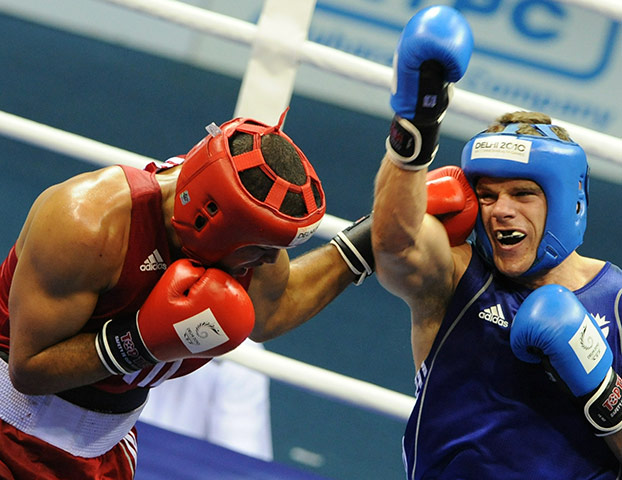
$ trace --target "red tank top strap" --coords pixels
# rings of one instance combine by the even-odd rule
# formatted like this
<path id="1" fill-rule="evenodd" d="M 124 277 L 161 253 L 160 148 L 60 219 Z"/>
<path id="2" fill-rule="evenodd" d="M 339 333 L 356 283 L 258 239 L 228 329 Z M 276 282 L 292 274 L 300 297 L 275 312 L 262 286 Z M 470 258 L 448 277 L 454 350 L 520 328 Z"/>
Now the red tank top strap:
<path id="1" fill-rule="evenodd" d="M 131 220 L 127 251 L 122 272 L 117 285 L 100 296 L 93 317 L 102 321 L 120 313 L 137 311 L 170 262 L 170 255 L 166 230 L 163 219 L 161 190 L 154 173 L 126 166 L 121 166 L 129 184 L 132 200 Z"/>

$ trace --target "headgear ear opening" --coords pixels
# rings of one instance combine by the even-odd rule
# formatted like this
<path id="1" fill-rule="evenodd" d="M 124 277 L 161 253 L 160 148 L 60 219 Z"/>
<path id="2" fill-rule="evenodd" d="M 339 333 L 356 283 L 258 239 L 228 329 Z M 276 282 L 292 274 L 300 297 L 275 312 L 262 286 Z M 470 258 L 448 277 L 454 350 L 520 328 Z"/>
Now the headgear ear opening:
<path id="1" fill-rule="evenodd" d="M 582 243 L 587 221 L 588 185 L 589 170 L 585 153 L 582 148 L 571 140 L 561 139 L 555 126 L 547 124 L 531 124 L 542 136 L 517 133 L 518 124 L 508 124 L 503 130 L 492 133 L 483 132 L 472 138 L 463 149 L 461 163 L 466 177 L 474 188 L 480 177 L 521 178 L 532 180 L 542 188 L 547 200 L 547 215 L 543 234 L 533 265 L 521 276 L 527 276 L 558 265 Z M 488 260 L 492 262 L 492 246 L 483 226 L 480 212 L 476 225 L 476 242 Z"/>

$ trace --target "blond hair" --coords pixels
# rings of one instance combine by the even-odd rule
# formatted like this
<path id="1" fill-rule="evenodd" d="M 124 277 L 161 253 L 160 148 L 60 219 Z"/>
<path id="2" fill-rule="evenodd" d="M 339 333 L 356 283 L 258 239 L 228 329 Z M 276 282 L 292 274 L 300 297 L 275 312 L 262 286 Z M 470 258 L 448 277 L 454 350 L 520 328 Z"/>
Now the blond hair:
<path id="1" fill-rule="evenodd" d="M 516 133 L 526 135 L 543 136 L 542 133 L 532 126 L 534 124 L 544 124 L 551 125 L 551 117 L 541 112 L 517 111 L 503 114 L 499 117 L 490 125 L 486 131 L 488 133 L 494 133 L 503 131 L 509 124 L 519 124 Z M 552 125 L 551 129 L 562 141 L 572 141 L 567 131 L 562 127 Z"/>

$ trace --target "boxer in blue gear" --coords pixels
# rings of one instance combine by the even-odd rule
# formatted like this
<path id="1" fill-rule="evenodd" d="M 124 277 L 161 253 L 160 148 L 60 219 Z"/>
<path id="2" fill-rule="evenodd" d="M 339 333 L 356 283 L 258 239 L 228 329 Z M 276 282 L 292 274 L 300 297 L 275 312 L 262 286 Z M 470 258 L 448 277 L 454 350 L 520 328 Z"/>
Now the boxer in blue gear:
<path id="1" fill-rule="evenodd" d="M 467 41 L 468 23 L 451 7 L 429 7 L 413 17 L 402 34 L 397 49 L 391 105 L 395 110 L 385 156 L 376 177 L 372 241 L 377 277 L 383 286 L 410 306 L 412 327 L 411 344 L 415 369 L 415 405 L 403 438 L 403 456 L 408 479 L 450 480 L 599 479 L 621 479 L 622 439 L 622 382 L 616 372 L 622 372 L 619 318 L 622 270 L 608 262 L 579 255 L 575 249 L 582 243 L 585 228 L 588 192 L 588 167 L 585 153 L 562 128 L 552 125 L 549 116 L 535 112 L 515 112 L 501 116 L 488 130 L 475 136 L 464 148 L 461 167 L 478 197 L 479 211 L 474 236 L 460 245 L 451 246 L 439 220 L 426 213 L 425 177 L 434 156 L 445 105 L 432 115 L 422 109 L 430 92 L 441 92 L 465 73 L 473 41 Z M 420 74 L 430 65 L 435 65 L 435 75 Z M 420 71 L 419 80 L 411 81 L 415 71 Z"/>

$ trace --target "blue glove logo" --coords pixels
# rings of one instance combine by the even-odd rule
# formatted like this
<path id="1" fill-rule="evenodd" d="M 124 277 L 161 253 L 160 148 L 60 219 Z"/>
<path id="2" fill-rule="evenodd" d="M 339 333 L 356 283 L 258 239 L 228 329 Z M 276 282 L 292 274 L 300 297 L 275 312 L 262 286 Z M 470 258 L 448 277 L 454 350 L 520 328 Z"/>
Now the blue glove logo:
<path id="1" fill-rule="evenodd" d="M 582 323 L 579 328 L 573 336 L 568 342 L 588 375 L 593 370 L 602 358 L 606 348 L 605 342 L 597 327 L 592 323 L 588 315 L 586 314 Z"/>

